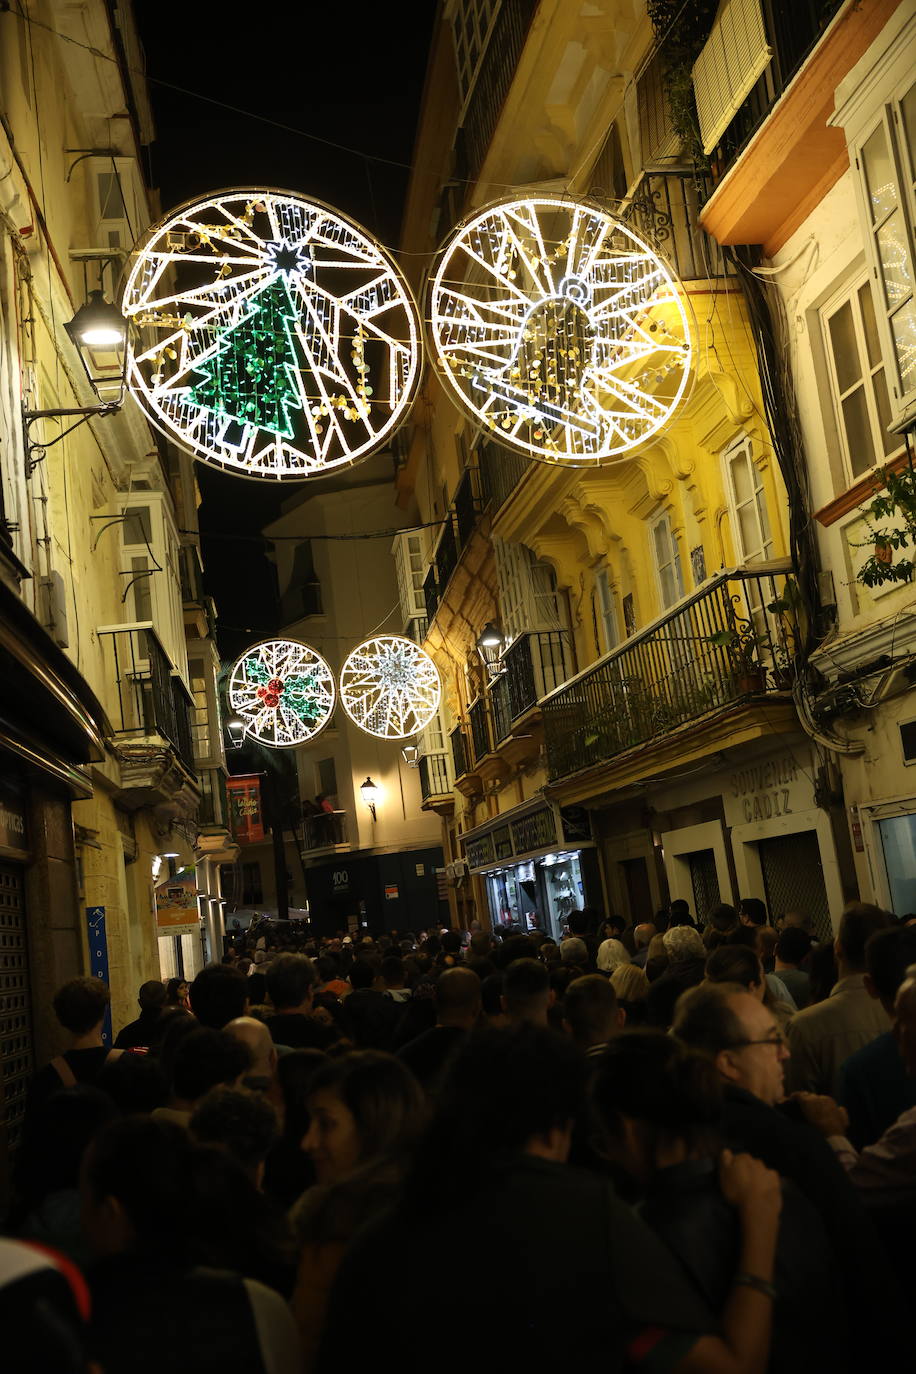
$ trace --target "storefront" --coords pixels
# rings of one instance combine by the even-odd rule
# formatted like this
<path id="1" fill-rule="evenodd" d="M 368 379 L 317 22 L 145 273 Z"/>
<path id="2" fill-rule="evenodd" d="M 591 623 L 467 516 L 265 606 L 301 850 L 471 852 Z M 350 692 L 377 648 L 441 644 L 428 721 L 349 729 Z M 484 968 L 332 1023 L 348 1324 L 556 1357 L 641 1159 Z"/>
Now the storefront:
<path id="1" fill-rule="evenodd" d="M 306 867 L 306 883 L 311 931 L 320 935 L 334 935 L 338 932 L 375 935 L 388 931 L 416 931 L 448 923 L 448 905 L 442 849 L 437 847 L 395 852 L 373 852 L 345 851 Z"/>
<path id="2" fill-rule="evenodd" d="M 589 831 L 587 814 L 578 807 L 560 808 L 538 799 L 476 829 L 463 838 L 465 857 L 470 873 L 478 874 L 486 895 L 490 922 L 495 930 L 521 932 L 540 930 L 556 940 L 563 934 L 570 913 L 585 906 L 603 907 L 603 902 L 596 850 Z"/>

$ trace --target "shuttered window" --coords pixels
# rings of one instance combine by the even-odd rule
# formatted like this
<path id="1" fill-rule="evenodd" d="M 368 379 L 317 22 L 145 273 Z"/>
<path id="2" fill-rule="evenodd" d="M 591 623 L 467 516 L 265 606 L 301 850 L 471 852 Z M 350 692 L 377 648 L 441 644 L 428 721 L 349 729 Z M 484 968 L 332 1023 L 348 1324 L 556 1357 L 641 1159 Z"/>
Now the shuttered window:
<path id="1" fill-rule="evenodd" d="M 718 11 L 711 33 L 693 67 L 693 82 L 704 152 L 711 153 L 759 78 L 772 60 L 772 50 L 768 44 L 760 0 L 724 0 Z"/>

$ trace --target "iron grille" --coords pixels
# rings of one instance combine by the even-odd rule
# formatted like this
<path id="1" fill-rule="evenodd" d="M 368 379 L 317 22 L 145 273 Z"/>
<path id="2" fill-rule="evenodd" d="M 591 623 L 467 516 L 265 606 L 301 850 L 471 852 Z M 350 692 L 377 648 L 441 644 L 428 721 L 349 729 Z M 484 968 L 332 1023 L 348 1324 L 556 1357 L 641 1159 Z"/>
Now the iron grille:
<path id="1" fill-rule="evenodd" d="M 28 956 L 23 871 L 14 866 L 2 864 L 0 868 L 0 1073 L 2 1077 L 3 1112 L 8 1150 L 12 1150 L 19 1141 L 25 1109 L 26 1091 L 33 1069 Z"/>
<path id="2" fill-rule="evenodd" d="M 720 891 L 714 851 L 710 848 L 688 855 L 694 902 L 694 912 L 699 922 L 704 925 L 708 922 L 709 912 L 721 903 Z"/>
<path id="3" fill-rule="evenodd" d="M 812 919 L 817 938 L 821 941 L 833 940 L 833 933 L 817 835 L 815 831 L 806 831 L 763 839 L 758 845 L 767 903 L 772 920 L 789 911 L 802 911 Z"/>

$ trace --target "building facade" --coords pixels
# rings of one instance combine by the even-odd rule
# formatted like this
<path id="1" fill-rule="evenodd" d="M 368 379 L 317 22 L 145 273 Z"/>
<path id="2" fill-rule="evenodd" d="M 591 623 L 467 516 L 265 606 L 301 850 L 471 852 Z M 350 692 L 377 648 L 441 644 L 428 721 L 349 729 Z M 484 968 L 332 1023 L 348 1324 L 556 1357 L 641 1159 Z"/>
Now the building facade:
<path id="1" fill-rule="evenodd" d="M 109 979 L 115 1028 L 134 1017 L 139 984 L 179 965 L 173 939 L 159 939 L 154 885 L 176 865 L 189 866 L 212 932 L 221 910 L 211 855 L 228 841 L 223 814 L 208 801 L 224 770 L 215 706 L 212 618 L 200 591 L 195 491 L 189 460 L 160 443 L 131 401 L 122 405 L 118 351 L 98 348 L 83 359 L 65 327 L 94 290 L 115 301 L 122 267 L 135 239 L 157 212 L 143 169 L 153 131 L 130 7 L 97 3 L 75 11 L 50 3 L 38 13 L 16 5 L 0 16 L 0 602 L 0 909 L 4 954 L 0 1023 L 4 1102 L 3 1149 L 14 1148 L 31 1068 L 61 1048 L 50 999 L 61 982 L 85 972 Z M 187 973 L 203 960 L 200 908 L 195 896 L 191 935 L 181 940 Z M 198 818 L 203 804 L 207 839 L 197 846 Z M 117 403 L 110 413 L 98 413 L 102 400 Z"/>
<path id="2" fill-rule="evenodd" d="M 424 525 L 439 524 L 417 543 L 425 643 L 439 665 L 445 688 L 442 720 L 420 746 L 424 804 L 441 816 L 454 919 L 559 930 L 570 906 L 594 905 L 644 920 L 672 897 L 684 897 L 701 918 L 717 902 L 762 896 L 774 916 L 802 905 L 827 937 L 848 897 L 862 890 L 865 860 L 856 860 L 843 795 L 850 764 L 811 706 L 818 645 L 832 632 L 823 543 L 810 535 L 814 477 L 806 430 L 791 423 L 793 390 L 766 297 L 779 288 L 741 218 L 735 232 L 721 233 L 714 213 L 746 166 L 748 206 L 762 198 L 737 88 L 721 100 L 710 93 L 735 67 L 728 44 L 744 33 L 742 80 L 779 79 L 768 104 L 757 90 L 752 103 L 760 122 L 823 40 L 832 17 L 755 3 L 746 29 L 728 19 L 729 4 L 690 16 L 673 53 L 670 28 L 654 31 L 641 3 L 578 4 L 465 1 L 442 6 L 431 55 L 403 236 L 407 255 L 431 253 L 463 216 L 516 188 L 585 195 L 623 219 L 675 270 L 694 322 L 691 377 L 684 401 L 659 432 L 604 469 L 583 469 L 526 460 L 499 443 L 499 431 L 471 424 L 452 404 L 431 360 L 395 478 L 399 502 Z M 688 124 L 676 95 L 685 60 L 694 85 Z M 796 147 L 794 175 L 815 184 Z M 734 116 L 719 128 L 712 114 L 717 103 Z M 832 12 L 862 14 L 882 7 L 847 5 Z"/>

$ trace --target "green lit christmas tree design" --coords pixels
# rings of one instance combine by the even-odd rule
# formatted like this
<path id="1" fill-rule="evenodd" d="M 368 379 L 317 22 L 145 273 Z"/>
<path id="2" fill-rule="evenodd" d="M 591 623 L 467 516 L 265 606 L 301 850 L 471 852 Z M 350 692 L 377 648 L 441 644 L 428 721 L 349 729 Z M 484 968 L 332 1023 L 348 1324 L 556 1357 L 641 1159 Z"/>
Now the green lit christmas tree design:
<path id="1" fill-rule="evenodd" d="M 203 378 L 189 390 L 188 399 L 202 408 L 211 410 L 243 425 L 250 425 L 292 440 L 295 431 L 289 411 L 303 408 L 297 382 L 298 365 L 293 331 L 299 316 L 284 272 L 274 276 L 248 303 L 248 308 L 237 324 L 223 332 L 216 352 L 198 364 L 196 370 Z"/>

